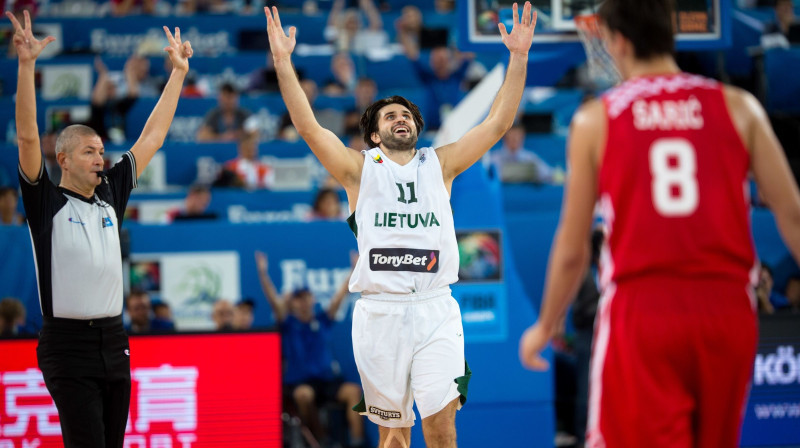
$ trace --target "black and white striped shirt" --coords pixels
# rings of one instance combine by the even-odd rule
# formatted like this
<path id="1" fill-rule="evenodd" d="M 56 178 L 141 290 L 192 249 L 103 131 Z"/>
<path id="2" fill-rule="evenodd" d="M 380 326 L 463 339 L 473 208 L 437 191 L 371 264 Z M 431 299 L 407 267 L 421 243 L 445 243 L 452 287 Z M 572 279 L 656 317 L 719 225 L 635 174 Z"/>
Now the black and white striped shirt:
<path id="1" fill-rule="evenodd" d="M 131 190 L 136 187 L 136 163 L 134 155 L 128 152 L 104 175 L 93 196 L 89 199 L 69 190 L 56 186 L 50 181 L 43 163 L 37 181 L 32 183 L 20 169 L 19 173 L 23 204 L 27 215 L 32 242 L 39 289 L 40 306 L 43 316 L 77 319 L 87 319 L 118 316 L 122 313 L 123 295 L 123 279 L 120 240 L 120 227 Z"/>

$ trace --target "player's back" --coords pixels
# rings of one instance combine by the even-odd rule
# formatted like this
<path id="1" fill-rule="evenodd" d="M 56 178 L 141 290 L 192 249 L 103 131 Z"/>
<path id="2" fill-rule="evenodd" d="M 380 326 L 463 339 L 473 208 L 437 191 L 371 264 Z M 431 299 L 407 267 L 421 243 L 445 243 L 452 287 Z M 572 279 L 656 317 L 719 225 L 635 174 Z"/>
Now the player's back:
<path id="1" fill-rule="evenodd" d="M 755 259 L 749 223 L 749 201 L 746 181 L 750 165 L 750 157 L 728 113 L 722 84 L 705 78 L 681 73 L 631 79 L 602 97 L 608 117 L 608 138 L 604 149 L 599 178 L 599 192 L 602 211 L 609 228 L 608 248 L 604 262 L 604 279 L 616 282 L 643 276 L 676 276 L 705 278 L 714 277 L 748 282 Z"/>

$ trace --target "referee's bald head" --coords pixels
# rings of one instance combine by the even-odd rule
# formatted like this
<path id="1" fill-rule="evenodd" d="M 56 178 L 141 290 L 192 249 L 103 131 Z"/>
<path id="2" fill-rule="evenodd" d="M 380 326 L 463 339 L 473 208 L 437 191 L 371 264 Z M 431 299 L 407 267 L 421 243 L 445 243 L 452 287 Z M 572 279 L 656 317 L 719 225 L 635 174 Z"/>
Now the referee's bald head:
<path id="1" fill-rule="evenodd" d="M 70 151 L 79 145 L 82 138 L 87 137 L 97 137 L 98 135 L 95 130 L 87 126 L 79 124 L 67 126 L 59 135 L 56 142 L 56 154 Z"/>

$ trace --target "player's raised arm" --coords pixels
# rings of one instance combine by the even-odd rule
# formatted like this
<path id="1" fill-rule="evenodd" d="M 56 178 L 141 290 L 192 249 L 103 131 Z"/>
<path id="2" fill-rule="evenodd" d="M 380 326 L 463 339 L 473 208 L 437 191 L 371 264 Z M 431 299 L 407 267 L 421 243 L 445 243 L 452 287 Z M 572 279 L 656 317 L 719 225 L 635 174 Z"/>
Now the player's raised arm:
<path id="1" fill-rule="evenodd" d="M 136 156 L 137 177 L 141 174 L 157 150 L 162 146 L 174 116 L 177 105 L 183 85 L 184 80 L 189 68 L 189 59 L 193 53 L 190 42 L 182 42 L 179 28 L 175 27 L 175 35 L 173 35 L 166 26 L 163 28 L 168 39 L 169 44 L 165 49 L 169 56 L 173 67 L 169 79 L 140 136 L 130 151 Z"/>
<path id="2" fill-rule="evenodd" d="M 781 145 L 773 131 L 766 113 L 760 103 L 750 94 L 742 90 L 729 88 L 726 91 L 726 97 L 735 117 L 745 111 L 746 124 L 744 140 L 751 153 L 752 168 L 756 183 L 765 202 L 775 216 L 777 225 L 783 239 L 796 261 L 800 263 L 800 193 L 789 168 Z"/>
<path id="3" fill-rule="evenodd" d="M 323 165 L 333 176 L 347 188 L 356 186 L 363 166 L 363 157 L 359 152 L 347 149 L 335 134 L 319 125 L 306 96 L 301 87 L 291 62 L 291 56 L 296 43 L 295 35 L 296 27 L 290 27 L 288 37 L 283 30 L 277 8 L 273 6 L 272 10 L 265 8 L 268 35 L 275 68 L 278 78 L 280 91 L 295 128 Z"/>
<path id="4" fill-rule="evenodd" d="M 520 19 L 518 12 L 518 4 L 513 4 L 513 27 L 511 33 L 507 33 L 503 23 L 498 24 L 502 39 L 510 53 L 509 61 L 504 82 L 499 90 L 486 119 L 455 142 L 437 149 L 437 153 L 441 161 L 445 182 L 451 182 L 454 177 L 464 171 L 482 157 L 505 133 L 512 125 L 520 103 L 525 84 L 529 49 L 531 45 L 537 18 L 536 12 L 532 12 L 530 3 L 526 2 Z"/>
<path id="5" fill-rule="evenodd" d="M 50 36 L 39 41 L 33 36 L 30 16 L 27 9 L 24 13 L 24 28 L 12 13 L 6 12 L 7 17 L 11 20 L 14 30 L 13 41 L 18 57 L 18 71 L 17 94 L 15 111 L 17 135 L 19 150 L 19 161 L 22 172 L 29 180 L 34 182 L 38 180 L 42 162 L 42 157 L 36 115 L 36 103 L 34 78 L 35 68 L 35 61 L 45 47 L 56 38 Z"/>
<path id="6" fill-rule="evenodd" d="M 562 213 L 550 255 L 541 310 L 538 321 L 524 333 L 520 341 L 519 355 L 523 365 L 531 369 L 539 370 L 547 368 L 547 364 L 540 354 L 554 334 L 570 303 L 577 292 L 581 278 L 588 264 L 590 255 L 589 240 L 594 206 L 597 197 L 598 173 L 597 148 L 598 142 L 605 141 L 605 114 L 601 101 L 592 101 L 580 109 L 573 120 L 568 141 L 569 173 L 566 183 Z"/>

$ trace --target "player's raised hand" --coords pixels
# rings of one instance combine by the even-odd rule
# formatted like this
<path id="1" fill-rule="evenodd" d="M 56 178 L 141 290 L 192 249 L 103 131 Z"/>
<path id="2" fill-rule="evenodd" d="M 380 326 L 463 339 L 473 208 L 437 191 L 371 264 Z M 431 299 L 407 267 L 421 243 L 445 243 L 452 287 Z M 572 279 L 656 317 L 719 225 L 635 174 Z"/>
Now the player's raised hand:
<path id="1" fill-rule="evenodd" d="M 507 33 L 505 25 L 501 22 L 498 25 L 502 40 L 511 53 L 523 53 L 527 54 L 531 45 L 537 20 L 537 12 L 532 12 L 532 8 L 530 2 L 526 1 L 524 7 L 521 19 L 519 16 L 517 3 L 514 3 L 512 8 L 513 14 L 513 27 L 511 33 Z"/>
<path id="2" fill-rule="evenodd" d="M 520 340 L 519 351 L 519 355 L 522 365 L 527 368 L 533 370 L 546 370 L 549 366 L 548 362 L 541 356 L 541 352 L 545 349 L 550 339 L 548 332 L 538 323 L 527 329 L 523 334 Z"/>
<path id="3" fill-rule="evenodd" d="M 40 54 L 43 49 L 50 43 L 56 40 L 53 36 L 49 36 L 41 40 L 37 40 L 32 33 L 32 26 L 29 11 L 23 10 L 25 26 L 23 27 L 12 13 L 7 11 L 6 14 L 11 21 L 14 28 L 13 42 L 20 62 L 34 61 Z"/>
<path id="4" fill-rule="evenodd" d="M 296 27 L 290 27 L 288 37 L 282 27 L 277 7 L 273 6 L 271 11 L 269 7 L 264 8 L 265 13 L 267 20 L 267 29 L 270 47 L 274 60 L 277 60 L 289 57 L 294 49 L 296 42 L 295 36 L 296 34 Z"/>
<path id="5" fill-rule="evenodd" d="M 180 33 L 180 29 L 176 26 L 174 37 L 168 27 L 164 26 L 163 28 L 169 43 L 164 49 L 168 54 L 174 70 L 180 70 L 187 72 L 189 68 L 189 59 L 194 54 L 189 41 L 182 42 Z"/>

